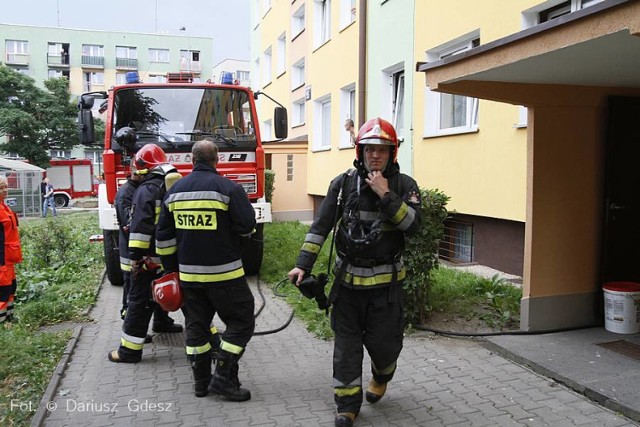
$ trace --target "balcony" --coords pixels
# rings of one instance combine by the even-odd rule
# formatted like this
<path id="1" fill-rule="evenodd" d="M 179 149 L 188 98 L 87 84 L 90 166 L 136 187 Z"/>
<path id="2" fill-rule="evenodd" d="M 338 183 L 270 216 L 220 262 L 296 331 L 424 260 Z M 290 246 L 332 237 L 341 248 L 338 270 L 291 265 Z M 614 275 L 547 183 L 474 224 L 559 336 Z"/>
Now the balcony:
<path id="1" fill-rule="evenodd" d="M 29 59 L 30 55 L 26 53 L 11 53 L 7 52 L 5 56 L 5 63 L 9 65 L 28 65 L 29 63 Z"/>
<path id="2" fill-rule="evenodd" d="M 138 68 L 138 60 L 136 59 L 124 58 L 116 58 L 116 68 L 118 69 L 133 70 L 137 70 Z"/>
<path id="3" fill-rule="evenodd" d="M 103 69 L 104 67 L 104 57 L 102 56 L 94 56 L 82 55 L 82 67 L 89 68 L 99 68 Z"/>
<path id="4" fill-rule="evenodd" d="M 199 61 L 189 61 L 184 58 L 182 58 L 180 62 L 180 71 L 183 72 L 188 72 L 201 73 L 201 62 Z"/>
<path id="5" fill-rule="evenodd" d="M 70 64 L 69 55 L 66 53 L 59 54 L 47 54 L 47 62 L 48 66 L 53 67 L 61 67 L 68 68 Z"/>

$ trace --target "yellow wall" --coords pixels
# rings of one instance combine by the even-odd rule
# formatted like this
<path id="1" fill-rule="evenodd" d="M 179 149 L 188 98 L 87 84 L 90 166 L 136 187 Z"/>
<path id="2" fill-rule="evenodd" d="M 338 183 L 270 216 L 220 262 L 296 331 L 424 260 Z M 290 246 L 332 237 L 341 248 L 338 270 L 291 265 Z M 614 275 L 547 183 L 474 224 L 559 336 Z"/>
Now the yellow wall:
<path id="1" fill-rule="evenodd" d="M 414 97 L 414 177 L 423 187 L 440 189 L 451 197 L 448 208 L 462 213 L 520 221 L 525 221 L 526 197 L 526 129 L 519 129 L 514 126 L 518 121 L 519 112 L 517 106 L 480 100 L 478 118 L 478 132 L 428 138 L 424 138 L 425 85 L 416 83 Z M 416 18 L 420 23 L 416 28 L 416 57 L 418 61 L 426 61 L 426 51 L 479 29 L 481 45 L 521 30 L 521 11 L 540 2 L 533 1 L 501 2 L 500 7 L 488 7 L 473 0 L 459 0 L 454 2 L 443 0 L 432 2 L 416 2 Z"/>
<path id="2" fill-rule="evenodd" d="M 339 32 L 339 11 L 338 2 L 334 1 L 332 7 L 332 21 L 331 40 L 313 51 L 313 11 L 312 2 L 308 0 L 307 15 L 307 23 L 309 54 L 307 65 L 307 79 L 312 91 L 311 101 L 307 102 L 307 124 L 309 133 L 308 180 L 307 190 L 309 194 L 325 196 L 330 180 L 340 173 L 351 167 L 354 159 L 355 153 L 353 149 L 338 149 L 339 142 L 344 131 L 344 118 L 340 116 L 340 89 L 356 81 L 356 94 L 358 89 L 357 85 L 358 67 L 358 20 Z M 331 147 L 330 151 L 313 152 L 313 117 L 314 101 L 328 94 L 331 96 L 331 116 L 332 128 Z"/>

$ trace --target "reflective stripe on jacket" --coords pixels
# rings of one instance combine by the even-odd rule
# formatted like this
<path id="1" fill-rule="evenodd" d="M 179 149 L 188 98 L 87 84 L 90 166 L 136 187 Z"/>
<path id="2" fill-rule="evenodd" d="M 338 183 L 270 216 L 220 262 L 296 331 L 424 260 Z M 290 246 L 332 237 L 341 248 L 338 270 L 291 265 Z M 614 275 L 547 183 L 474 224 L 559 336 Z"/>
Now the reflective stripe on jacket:
<path id="1" fill-rule="evenodd" d="M 248 237 L 255 229 L 256 222 L 254 209 L 242 187 L 232 181 L 217 174 L 215 168 L 202 164 L 197 164 L 191 173 L 174 184 L 167 194 L 161 208 L 155 243 L 165 271 L 179 271 L 181 285 L 186 287 L 233 280 L 245 276 L 242 264 L 241 241 L 242 236 Z"/>

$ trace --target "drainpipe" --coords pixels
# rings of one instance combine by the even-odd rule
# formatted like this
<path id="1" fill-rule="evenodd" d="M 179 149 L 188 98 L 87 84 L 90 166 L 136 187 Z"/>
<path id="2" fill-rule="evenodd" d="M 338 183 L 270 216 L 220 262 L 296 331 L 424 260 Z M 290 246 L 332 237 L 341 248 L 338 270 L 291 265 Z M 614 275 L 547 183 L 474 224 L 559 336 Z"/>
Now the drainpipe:
<path id="1" fill-rule="evenodd" d="M 358 47 L 358 98 L 357 102 L 358 106 L 358 125 L 356 131 L 362 126 L 367 119 L 366 114 L 366 87 L 367 45 L 367 0 L 360 0 L 359 5 L 358 26 L 359 24 Z"/>

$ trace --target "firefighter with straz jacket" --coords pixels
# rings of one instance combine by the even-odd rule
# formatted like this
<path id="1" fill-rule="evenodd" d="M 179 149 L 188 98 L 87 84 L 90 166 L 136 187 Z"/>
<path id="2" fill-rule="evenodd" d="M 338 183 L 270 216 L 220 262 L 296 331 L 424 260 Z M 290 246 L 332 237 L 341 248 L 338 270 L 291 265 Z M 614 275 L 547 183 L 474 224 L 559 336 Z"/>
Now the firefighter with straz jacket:
<path id="1" fill-rule="evenodd" d="M 238 362 L 253 334 L 255 325 L 254 312 L 254 298 L 246 280 L 241 259 L 241 238 L 250 236 L 255 230 L 256 222 L 254 210 L 243 188 L 232 181 L 219 175 L 216 169 L 218 158 L 218 147 L 213 141 L 205 139 L 195 143 L 192 149 L 193 171 L 173 185 L 167 193 L 162 206 L 156 237 L 156 246 L 165 271 L 169 273 L 177 272 L 184 297 L 186 325 L 186 354 L 191 364 L 195 381 L 195 396 L 202 397 L 209 393 L 221 396 L 232 401 L 245 401 L 251 398 L 250 391 L 241 387 L 238 378 Z M 211 361 L 210 324 L 216 312 L 226 326 L 225 332 L 221 334 L 219 353 L 215 362 L 215 373 L 211 376 Z"/>
<path id="2" fill-rule="evenodd" d="M 295 267 L 287 275 L 298 287 L 310 273 L 322 246 L 337 220 L 335 278 L 328 300 L 332 303 L 331 322 L 335 336 L 333 358 L 334 399 L 337 406 L 335 426 L 352 426 L 360 410 L 363 398 L 362 380 L 363 346 L 370 354 L 372 378 L 364 395 L 370 404 L 379 401 L 386 392 L 387 383 L 393 378 L 403 343 L 404 315 L 404 299 L 402 284 L 406 272 L 402 257 L 405 245 L 405 237 L 418 231 L 421 223 L 420 212 L 420 193 L 417 183 L 410 177 L 400 173 L 397 161 L 398 141 L 395 129 L 387 120 L 376 118 L 368 121 L 360 128 L 355 142 L 356 150 L 355 169 L 339 175 L 331 183 L 318 215 L 312 224 L 299 254 Z"/>
<path id="3" fill-rule="evenodd" d="M 122 363 L 137 363 L 141 361 L 143 347 L 152 315 L 156 306 L 151 297 L 151 282 L 161 276 L 161 265 L 155 249 L 155 231 L 162 199 L 165 193 L 165 175 L 175 172 L 175 168 L 168 163 L 164 152 L 157 144 L 148 144 L 139 149 L 135 156 L 136 173 L 145 176 L 133 196 L 131 210 L 131 220 L 129 228 L 129 256 L 131 268 L 131 279 L 127 302 L 128 306 L 122 329 L 121 343 L 118 349 L 108 353 L 108 359 L 113 362 Z M 155 324 L 158 319 L 154 319 L 154 332 L 179 332 L 184 329 L 167 316 L 165 320 L 169 322 L 165 324 Z"/>

